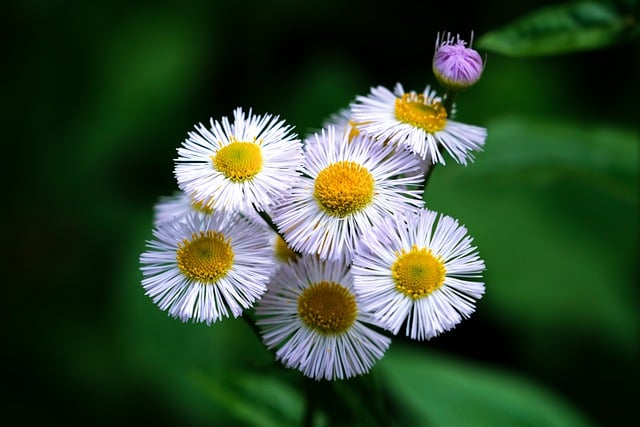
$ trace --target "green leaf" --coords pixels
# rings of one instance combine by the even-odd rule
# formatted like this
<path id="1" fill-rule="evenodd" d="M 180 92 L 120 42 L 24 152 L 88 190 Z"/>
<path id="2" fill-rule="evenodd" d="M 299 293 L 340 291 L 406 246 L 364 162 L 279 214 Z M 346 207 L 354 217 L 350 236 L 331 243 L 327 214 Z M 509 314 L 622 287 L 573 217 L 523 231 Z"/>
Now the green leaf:
<path id="1" fill-rule="evenodd" d="M 510 56 L 532 56 L 549 55 L 603 48 L 619 42 L 632 39 L 640 34 L 637 16 L 617 10 L 613 5 L 590 1 L 549 6 L 535 11 L 503 27 L 487 33 L 478 40 L 477 46 L 482 49 Z"/>
<path id="2" fill-rule="evenodd" d="M 585 183 L 599 188 L 632 204 L 638 204 L 637 185 L 640 166 L 640 139 L 635 131 L 598 124 L 586 125 L 582 123 L 561 123 L 511 116 L 493 120 L 488 124 L 489 134 L 486 146 L 486 152 L 482 154 L 482 159 L 474 164 L 468 173 L 483 175 L 507 174 L 544 169 L 566 176 L 575 176 Z"/>
<path id="3" fill-rule="evenodd" d="M 393 346 L 379 364 L 392 396 L 401 409 L 408 412 L 404 416 L 411 425 L 446 426 L 542 426 L 551 427 L 555 426 L 570 427 L 587 426 L 592 425 L 582 414 L 548 390 L 524 379 L 508 373 L 466 363 L 430 353 L 400 346 Z"/>
<path id="4" fill-rule="evenodd" d="M 298 391 L 285 381 L 289 379 L 289 376 L 266 375 L 255 372 L 245 370 L 243 371 L 234 371 L 221 377 L 214 377 L 200 373 L 195 373 L 192 377 L 195 382 L 216 404 L 221 406 L 236 419 L 244 424 L 259 427 L 279 427 L 285 425 L 298 425 L 302 419 L 304 407 L 302 396 Z"/>
<path id="5" fill-rule="evenodd" d="M 262 369 L 240 369 L 226 370 L 224 374 L 199 371 L 190 376 L 194 383 L 210 398 L 214 405 L 221 407 L 235 420 L 247 425 L 267 427 L 285 425 L 300 425 L 303 421 L 315 426 L 390 426 L 392 422 L 383 394 L 387 392 L 380 380 L 375 367 L 369 374 L 340 381 L 318 381 L 304 377 L 299 371 L 284 369 L 278 364 L 276 370 Z"/>

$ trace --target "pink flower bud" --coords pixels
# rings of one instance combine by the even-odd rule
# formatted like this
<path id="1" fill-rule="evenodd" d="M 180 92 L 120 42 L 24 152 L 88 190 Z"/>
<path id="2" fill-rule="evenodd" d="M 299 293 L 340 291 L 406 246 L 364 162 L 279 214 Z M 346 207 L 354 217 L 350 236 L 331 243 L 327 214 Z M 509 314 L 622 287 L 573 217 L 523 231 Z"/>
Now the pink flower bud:
<path id="1" fill-rule="evenodd" d="M 457 34 L 455 38 L 449 33 L 438 35 L 436 42 L 436 46 L 433 61 L 433 71 L 438 81 L 447 89 L 456 91 L 470 87 L 480 79 L 484 68 L 484 63 L 479 53 L 470 47 L 473 40 L 473 36 L 467 48 L 467 42 L 461 39 Z"/>

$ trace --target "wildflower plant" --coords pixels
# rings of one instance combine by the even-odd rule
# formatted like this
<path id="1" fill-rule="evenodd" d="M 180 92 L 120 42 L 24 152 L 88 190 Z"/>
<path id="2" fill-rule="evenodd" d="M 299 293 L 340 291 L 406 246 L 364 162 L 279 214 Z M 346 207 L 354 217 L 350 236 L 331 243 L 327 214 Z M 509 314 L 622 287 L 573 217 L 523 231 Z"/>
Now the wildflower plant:
<path id="1" fill-rule="evenodd" d="M 218 323 L 226 317 L 242 317 L 248 321 L 277 361 L 313 380 L 340 380 L 368 373 L 388 349 L 394 336 L 401 334 L 412 340 L 427 340 L 447 331 L 472 314 L 485 289 L 481 276 L 486 268 L 468 231 L 457 219 L 433 211 L 423 202 L 431 172 L 437 164 L 445 165 L 448 158 L 467 167 L 484 147 L 487 129 L 453 120 L 455 94 L 479 81 L 485 62 L 463 39 L 445 34 L 437 37 L 433 66 L 434 75 L 444 88 L 442 95 L 428 85 L 422 92 L 407 90 L 399 83 L 391 90 L 382 86 L 373 87 L 368 95 L 355 97 L 353 102 L 324 122 L 324 128 L 300 138 L 284 119 L 237 108 L 231 117 L 212 118 L 208 126 L 199 123 L 177 149 L 174 173 L 180 190 L 171 196 L 161 197 L 155 207 L 153 238 L 140 258 L 143 290 L 161 310 L 184 322 Z"/>

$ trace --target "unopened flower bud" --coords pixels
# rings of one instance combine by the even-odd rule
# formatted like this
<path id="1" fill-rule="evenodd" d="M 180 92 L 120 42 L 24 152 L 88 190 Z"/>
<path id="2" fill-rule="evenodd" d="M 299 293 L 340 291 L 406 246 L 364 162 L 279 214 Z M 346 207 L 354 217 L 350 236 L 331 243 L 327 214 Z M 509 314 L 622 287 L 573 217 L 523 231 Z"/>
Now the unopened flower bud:
<path id="1" fill-rule="evenodd" d="M 484 63 L 479 53 L 470 47 L 471 42 L 467 48 L 467 42 L 461 39 L 459 35 L 454 38 L 450 33 L 444 34 L 437 36 L 435 51 L 433 61 L 433 71 L 437 79 L 446 89 L 456 91 L 468 88 L 477 82 L 481 77 L 484 67 Z"/>

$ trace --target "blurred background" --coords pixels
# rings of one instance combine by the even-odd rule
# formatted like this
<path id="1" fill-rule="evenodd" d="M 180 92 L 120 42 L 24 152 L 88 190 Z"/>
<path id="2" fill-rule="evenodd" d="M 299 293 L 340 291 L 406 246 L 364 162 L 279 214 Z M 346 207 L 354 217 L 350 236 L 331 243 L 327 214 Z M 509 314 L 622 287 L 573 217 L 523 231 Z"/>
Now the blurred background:
<path id="1" fill-rule="evenodd" d="M 299 374 L 279 371 L 270 354 L 240 319 L 207 326 L 181 323 L 161 312 L 141 290 L 138 258 L 151 234 L 152 209 L 159 197 L 177 191 L 172 169 L 177 147 L 196 123 L 230 114 L 236 106 L 282 116 L 303 137 L 372 86 L 401 84 L 419 92 L 428 84 L 437 85 L 430 68 L 436 34 L 444 30 L 478 38 L 552 2 L 527 0 L 470 2 L 379 2 L 324 0 L 127 2 L 119 0 L 89 2 L 24 0 L 2 6 L 4 182 L 10 198 L 4 206 L 9 245 L 4 258 L 4 418 L 20 425 L 104 425 L 140 421 L 158 426 L 233 425 L 289 425 L 301 419 L 304 405 Z M 473 316 L 449 333 L 420 344 L 396 338 L 385 358 L 374 369 L 389 421 L 402 425 L 622 425 L 637 415 L 639 329 L 638 252 L 638 86 L 640 49 L 636 40 L 551 55 L 513 55 L 477 48 L 488 56 L 483 80 L 458 97 L 458 120 L 488 128 L 487 147 L 467 169 L 451 163 L 435 170 L 425 198 L 429 207 L 455 217 L 467 226 L 487 264 L 486 293 Z M 366 379 L 322 386 L 348 425 L 376 425 L 375 412 L 359 390 L 368 391 Z M 620 22 L 637 26 L 637 14 L 625 14 Z M 636 1 L 621 1 L 622 6 L 637 9 Z M 330 424 L 332 419 L 319 417 L 315 425 Z"/>

